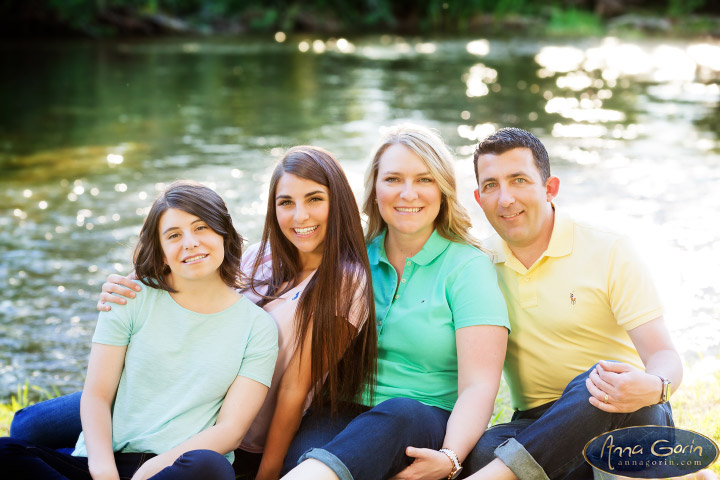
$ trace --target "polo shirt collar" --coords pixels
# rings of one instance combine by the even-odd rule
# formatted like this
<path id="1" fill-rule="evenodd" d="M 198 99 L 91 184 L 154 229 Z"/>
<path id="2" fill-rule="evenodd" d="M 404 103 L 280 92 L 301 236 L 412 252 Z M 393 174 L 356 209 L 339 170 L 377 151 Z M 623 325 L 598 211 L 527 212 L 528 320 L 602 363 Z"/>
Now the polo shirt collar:
<path id="1" fill-rule="evenodd" d="M 418 265 L 426 265 L 430 263 L 447 249 L 451 241 L 443 237 L 435 229 L 420 251 L 409 259 Z M 389 263 L 385 249 L 385 239 L 387 232 L 386 228 L 382 233 L 372 240 L 367 249 L 369 262 L 372 265 L 376 265 L 382 260 Z"/>
<path id="2" fill-rule="evenodd" d="M 574 237 L 573 221 L 568 216 L 561 212 L 559 212 L 557 207 L 553 204 L 555 215 L 553 229 L 548 247 L 540 258 L 546 257 L 562 257 L 568 255 L 572 252 Z M 494 253 L 493 263 L 516 263 L 521 265 L 512 252 L 508 244 L 496 234 L 489 242 L 490 246 Z"/>

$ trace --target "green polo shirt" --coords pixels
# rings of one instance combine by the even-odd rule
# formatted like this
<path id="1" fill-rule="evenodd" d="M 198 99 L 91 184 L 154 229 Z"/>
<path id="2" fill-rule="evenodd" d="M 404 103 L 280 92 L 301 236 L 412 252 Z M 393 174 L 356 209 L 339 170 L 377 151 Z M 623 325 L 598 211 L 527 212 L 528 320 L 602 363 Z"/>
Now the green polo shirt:
<path id="1" fill-rule="evenodd" d="M 447 410 L 452 410 L 458 395 L 458 371 L 455 332 L 460 328 L 479 325 L 495 325 L 510 328 L 505 301 L 499 289 L 493 264 L 485 254 L 470 245 L 449 241 L 434 231 L 419 253 L 407 259 L 402 276 L 399 280 L 395 270 L 388 260 L 385 249 L 385 231 L 367 246 L 372 277 L 378 336 L 378 366 L 375 395 L 371 402 L 367 388 L 362 402 L 371 407 L 391 398 L 405 397 Z"/>

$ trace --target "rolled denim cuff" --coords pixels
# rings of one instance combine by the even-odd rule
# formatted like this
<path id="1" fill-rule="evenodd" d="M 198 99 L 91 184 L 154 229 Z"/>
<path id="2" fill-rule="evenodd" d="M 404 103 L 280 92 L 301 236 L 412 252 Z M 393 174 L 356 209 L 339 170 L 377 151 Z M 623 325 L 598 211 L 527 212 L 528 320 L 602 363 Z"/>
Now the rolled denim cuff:
<path id="1" fill-rule="evenodd" d="M 542 468 L 524 447 L 523 445 L 513 438 L 510 438 L 495 449 L 494 454 L 499 459 L 517 476 L 519 480 L 550 480 Z"/>
<path id="2" fill-rule="evenodd" d="M 299 459 L 298 464 L 307 459 L 314 459 L 320 461 L 331 469 L 340 480 L 354 480 L 352 475 L 344 463 L 336 456 L 332 453 L 322 448 L 313 448 L 304 453 Z"/>

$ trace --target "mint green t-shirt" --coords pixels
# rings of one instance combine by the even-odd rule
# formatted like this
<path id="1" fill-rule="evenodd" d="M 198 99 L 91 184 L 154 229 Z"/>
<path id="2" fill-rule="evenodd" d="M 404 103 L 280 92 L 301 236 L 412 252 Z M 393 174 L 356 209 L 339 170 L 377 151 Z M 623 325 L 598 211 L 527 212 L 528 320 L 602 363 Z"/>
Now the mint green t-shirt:
<path id="1" fill-rule="evenodd" d="M 243 296 L 227 309 L 213 314 L 201 314 L 185 309 L 175 302 L 168 292 L 143 285 L 135 299 L 128 299 L 127 305 L 114 305 L 110 312 L 101 312 L 92 341 L 101 344 L 127 347 L 125 361 L 112 411 L 113 452 L 149 452 L 159 454 L 167 451 L 214 424 L 228 389 L 237 376 L 244 376 L 269 386 L 274 369 L 278 346 L 277 328 L 270 315 Z M 80 434 L 73 456 L 87 456 L 84 437 Z M 231 451 L 226 457 L 232 462 L 234 457 Z"/>
<path id="2" fill-rule="evenodd" d="M 473 246 L 449 241 L 434 231 L 419 253 L 407 259 L 400 282 L 385 252 L 385 232 L 373 240 L 367 247 L 372 277 L 378 336 L 378 367 L 375 396 L 371 402 L 367 387 L 363 397 L 363 404 L 373 406 L 391 398 L 403 397 L 451 411 L 458 397 L 458 371 L 455 332 L 460 328 L 478 325 L 496 325 L 510 329 L 505 301 L 498 286 L 495 270 L 489 258 Z"/>

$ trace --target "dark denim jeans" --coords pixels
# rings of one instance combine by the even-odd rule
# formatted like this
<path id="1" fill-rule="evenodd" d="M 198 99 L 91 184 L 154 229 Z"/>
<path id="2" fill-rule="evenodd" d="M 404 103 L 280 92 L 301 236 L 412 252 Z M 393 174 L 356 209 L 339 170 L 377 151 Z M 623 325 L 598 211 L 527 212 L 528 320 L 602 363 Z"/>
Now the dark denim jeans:
<path id="1" fill-rule="evenodd" d="M 495 425 L 487 430 L 466 460 L 464 466 L 467 473 L 474 473 L 497 457 L 511 469 L 520 480 L 531 479 L 552 479 L 583 480 L 593 478 L 592 467 L 584 461 L 583 450 L 586 444 L 595 437 L 608 431 L 627 426 L 652 425 L 673 426 L 673 422 L 670 404 L 648 406 L 632 413 L 620 414 L 607 413 L 592 406 L 588 400 L 590 395 L 585 384 L 586 379 L 595 366 L 572 380 L 557 401 L 524 412 L 516 411 L 510 423 Z"/>
<path id="2" fill-rule="evenodd" d="M 80 415 L 80 407 L 81 391 L 71 394 L 44 401 L 24 408 L 16 412 L 10 427 L 10 437 L 27 441 L 33 444 L 60 450 L 67 453 L 71 453 L 82 430 Z"/>
<path id="3" fill-rule="evenodd" d="M 26 441 L 6 437 L 0 439 L 0 465 L 2 465 L 3 478 L 11 480 L 29 480 L 33 479 L 54 480 L 91 480 L 86 457 L 74 457 L 45 446 L 38 446 Z M 231 465 L 223 455 L 210 450 L 193 450 L 182 455 L 171 465 L 150 478 L 154 480 L 204 480 L 208 479 L 233 480 L 235 476 Z M 115 460 L 120 478 L 129 480 L 141 465 L 156 455 L 147 453 L 115 453 Z"/>
<path id="4" fill-rule="evenodd" d="M 82 430 L 80 414 L 80 407 L 81 391 L 71 394 L 44 401 L 27 407 L 16 412 L 10 427 L 10 437 L 57 450 L 62 453 L 71 454 Z M 259 466 L 261 454 L 236 450 L 235 455 L 234 470 L 238 479 L 247 479 L 254 478 Z"/>
<path id="5" fill-rule="evenodd" d="M 378 480 L 391 477 L 412 463 L 413 459 L 404 454 L 407 446 L 439 449 L 442 445 L 450 412 L 439 408 L 425 405 L 415 400 L 404 398 L 394 398 L 386 401 L 358 415 L 348 415 L 332 417 L 322 413 L 318 414 L 309 412 L 305 417 L 285 459 L 284 473 L 298 463 L 309 458 L 317 459 L 331 468 L 341 480 Z"/>

